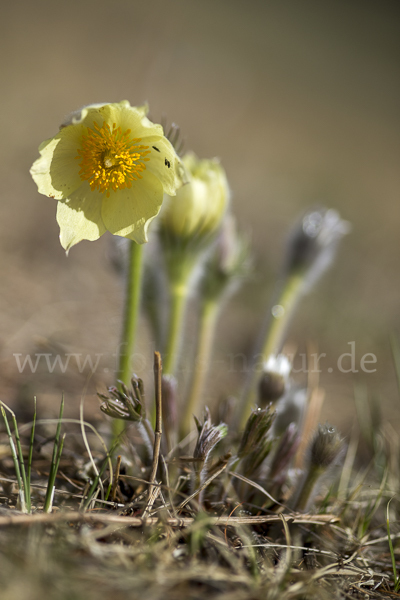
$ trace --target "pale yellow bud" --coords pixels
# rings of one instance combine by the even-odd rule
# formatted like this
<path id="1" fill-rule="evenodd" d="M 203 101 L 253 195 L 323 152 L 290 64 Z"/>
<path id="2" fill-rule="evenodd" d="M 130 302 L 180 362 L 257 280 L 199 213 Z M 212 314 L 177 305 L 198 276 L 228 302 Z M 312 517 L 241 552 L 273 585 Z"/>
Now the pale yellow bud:
<path id="1" fill-rule="evenodd" d="M 174 197 L 167 196 L 161 215 L 162 229 L 166 236 L 178 238 L 183 241 L 200 240 L 211 235 L 219 228 L 229 202 L 229 190 L 225 172 L 217 159 L 205 160 L 200 160 L 192 153 L 188 153 L 182 159 L 187 175 L 188 183 L 182 186 Z"/>

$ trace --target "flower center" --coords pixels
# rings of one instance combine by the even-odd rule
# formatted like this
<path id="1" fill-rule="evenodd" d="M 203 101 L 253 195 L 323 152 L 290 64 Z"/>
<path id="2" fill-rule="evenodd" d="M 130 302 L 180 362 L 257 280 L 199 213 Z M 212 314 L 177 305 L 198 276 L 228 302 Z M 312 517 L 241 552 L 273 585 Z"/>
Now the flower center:
<path id="1" fill-rule="evenodd" d="M 116 191 L 125 188 L 130 188 L 133 181 L 142 178 L 141 172 L 146 169 L 145 161 L 151 160 L 146 156 L 151 153 L 147 146 L 140 145 L 141 138 L 130 138 L 131 130 L 127 129 L 124 133 L 114 122 L 112 128 L 104 121 L 102 128 L 94 122 L 94 129 L 88 128 L 87 133 L 82 136 L 81 147 L 76 158 L 80 160 L 80 169 L 79 174 L 82 180 L 88 180 L 92 191 L 97 190 L 110 196 L 110 190 Z"/>

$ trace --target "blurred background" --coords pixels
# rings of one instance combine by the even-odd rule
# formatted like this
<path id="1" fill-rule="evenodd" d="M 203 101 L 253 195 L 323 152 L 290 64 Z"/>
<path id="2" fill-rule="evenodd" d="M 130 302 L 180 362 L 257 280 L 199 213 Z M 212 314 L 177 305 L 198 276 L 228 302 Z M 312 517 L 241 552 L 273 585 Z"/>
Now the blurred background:
<path id="1" fill-rule="evenodd" d="M 128 100 L 134 105 L 148 101 L 153 121 L 163 117 L 180 124 L 187 147 L 202 157 L 218 156 L 226 169 L 233 195 L 233 209 L 242 228 L 252 236 L 256 269 L 252 278 L 226 309 L 217 337 L 214 370 L 227 393 L 236 393 L 240 374 L 229 372 L 229 353 L 248 353 L 266 311 L 282 257 L 285 237 L 294 220 L 307 208 L 318 203 L 337 209 L 354 229 L 343 241 L 336 263 L 301 306 L 290 330 L 290 340 L 303 353 L 309 344 L 328 357 L 321 364 L 321 385 L 327 390 L 323 417 L 348 430 L 354 417 L 354 394 L 377 399 L 385 419 L 400 425 L 400 407 L 389 337 L 400 333 L 399 75 L 399 3 L 395 0 L 247 0 L 149 0 L 22 1 L 3 3 L 1 23 L 0 264 L 0 399 L 22 410 L 30 406 L 36 393 L 41 417 L 57 413 L 61 389 L 65 391 L 68 413 L 77 417 L 76 409 L 87 380 L 87 370 L 72 365 L 63 373 L 57 366 L 51 374 L 41 362 L 35 373 L 17 368 L 28 353 L 77 353 L 101 361 L 85 392 L 88 410 L 97 411 L 95 391 L 113 383 L 120 332 L 123 287 L 110 262 L 111 235 L 94 242 L 82 242 L 66 257 L 59 243 L 55 201 L 39 195 L 29 173 L 39 143 L 55 134 L 61 121 L 72 110 L 89 103 Z M 353 341 L 357 365 L 366 352 L 377 356 L 376 373 L 340 373 L 335 366 L 338 356 L 350 350 Z M 154 347 L 142 323 L 144 339 L 139 374 L 149 374 Z M 210 402 L 216 394 L 208 387 L 205 395 Z"/>

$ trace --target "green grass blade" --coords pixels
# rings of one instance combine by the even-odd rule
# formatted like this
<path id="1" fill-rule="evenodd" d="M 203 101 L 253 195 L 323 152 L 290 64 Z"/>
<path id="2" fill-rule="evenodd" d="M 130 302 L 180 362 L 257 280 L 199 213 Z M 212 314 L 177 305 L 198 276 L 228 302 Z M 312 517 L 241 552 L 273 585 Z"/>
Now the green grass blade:
<path id="1" fill-rule="evenodd" d="M 27 512 L 31 512 L 31 508 L 29 488 L 27 480 L 24 462 L 22 450 L 16 418 L 14 413 L 11 411 L 14 428 L 14 432 L 16 443 L 19 465 L 22 479 L 23 483 L 24 494 L 26 505 Z"/>
<path id="2" fill-rule="evenodd" d="M 6 414 L 3 403 L 0 400 L 1 404 L 1 411 L 5 425 L 8 437 L 16 475 L 19 491 L 19 495 L 21 506 L 22 512 L 27 512 L 25 500 L 24 488 L 20 468 L 19 461 L 13 438 L 11 432 Z M 6 409 L 10 410 L 7 406 Z"/>
<path id="3" fill-rule="evenodd" d="M 81 504 L 81 510 L 85 511 L 88 507 L 99 484 L 100 479 L 104 472 L 109 460 L 110 454 L 108 454 L 105 458 L 102 464 L 100 469 L 96 475 L 90 488 L 87 494 L 86 499 L 83 500 Z"/>
<path id="4" fill-rule="evenodd" d="M 51 512 L 53 493 L 54 495 L 54 489 L 57 472 L 63 444 L 63 439 L 60 446 L 60 436 L 64 406 L 64 397 L 62 397 L 59 416 L 56 433 L 51 464 L 49 474 L 44 507 L 44 512 Z"/>
<path id="5" fill-rule="evenodd" d="M 36 397 L 34 397 L 34 411 L 33 420 L 30 437 L 29 452 L 28 457 L 27 474 L 26 478 L 27 482 L 26 494 L 29 499 L 29 505 L 31 508 L 31 488 L 30 490 L 31 482 L 31 475 L 33 454 L 33 450 L 35 431 L 37 410 Z"/>

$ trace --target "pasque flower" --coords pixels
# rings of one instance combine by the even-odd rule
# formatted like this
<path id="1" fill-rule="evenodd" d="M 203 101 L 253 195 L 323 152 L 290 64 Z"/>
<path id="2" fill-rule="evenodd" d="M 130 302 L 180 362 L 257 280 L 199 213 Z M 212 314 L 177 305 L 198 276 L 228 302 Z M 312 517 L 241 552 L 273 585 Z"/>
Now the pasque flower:
<path id="1" fill-rule="evenodd" d="M 39 147 L 40 155 L 31 168 L 31 173 L 40 193 L 58 200 L 57 219 L 60 229 L 60 242 L 67 251 L 81 240 L 96 240 L 108 230 L 113 234 L 131 239 L 140 244 L 147 241 L 147 230 L 150 223 L 160 210 L 164 194 L 174 195 L 182 182 L 183 167 L 172 145 L 164 136 L 162 127 L 151 122 L 147 117 L 147 106 L 132 107 L 127 100 L 119 103 L 90 105 L 72 114 L 54 137 L 43 142 Z"/>

